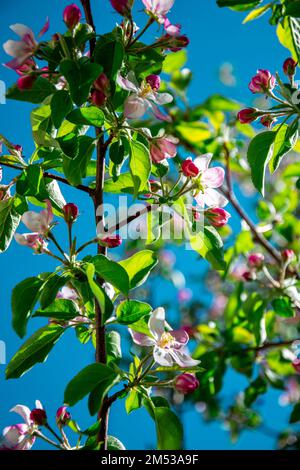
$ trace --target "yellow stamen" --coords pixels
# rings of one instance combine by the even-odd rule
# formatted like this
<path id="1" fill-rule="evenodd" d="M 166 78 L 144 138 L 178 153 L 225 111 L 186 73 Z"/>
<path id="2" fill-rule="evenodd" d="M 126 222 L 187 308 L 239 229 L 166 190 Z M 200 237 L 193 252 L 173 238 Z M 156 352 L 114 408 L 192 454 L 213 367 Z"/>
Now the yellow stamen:
<path id="1" fill-rule="evenodd" d="M 170 333 L 164 332 L 161 337 L 158 343 L 158 346 L 164 349 L 165 348 L 172 345 L 174 342 L 174 338 Z"/>

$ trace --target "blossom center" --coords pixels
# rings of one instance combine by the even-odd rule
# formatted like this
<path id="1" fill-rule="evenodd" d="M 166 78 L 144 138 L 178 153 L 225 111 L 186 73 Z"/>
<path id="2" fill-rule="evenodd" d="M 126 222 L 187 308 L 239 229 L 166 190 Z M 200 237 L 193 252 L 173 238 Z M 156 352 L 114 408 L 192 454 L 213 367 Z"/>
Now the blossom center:
<path id="1" fill-rule="evenodd" d="M 148 94 L 152 92 L 152 88 L 151 88 L 150 84 L 147 83 L 146 85 L 145 83 L 141 90 L 139 94 L 140 97 L 143 98 L 147 97 Z"/>
<path id="2" fill-rule="evenodd" d="M 157 344 L 158 344 L 158 346 L 164 349 L 171 347 L 174 342 L 174 338 L 170 333 L 164 332 L 161 336 L 161 337 Z"/>

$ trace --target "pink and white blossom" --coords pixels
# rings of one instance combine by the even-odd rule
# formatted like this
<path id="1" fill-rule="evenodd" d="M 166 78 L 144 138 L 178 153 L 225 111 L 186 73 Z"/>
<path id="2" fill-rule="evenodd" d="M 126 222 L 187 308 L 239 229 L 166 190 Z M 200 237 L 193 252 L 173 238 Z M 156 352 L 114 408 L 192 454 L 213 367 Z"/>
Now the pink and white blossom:
<path id="1" fill-rule="evenodd" d="M 175 0 L 142 0 L 147 12 L 152 14 L 157 20 L 158 22 L 163 23 L 167 15 L 173 6 L 175 2 Z"/>
<path id="2" fill-rule="evenodd" d="M 22 221 L 26 226 L 30 230 L 35 233 L 39 234 L 43 236 L 47 236 L 53 222 L 53 213 L 51 203 L 48 199 L 46 202 L 46 208 L 39 213 L 32 211 L 28 211 L 24 213 L 22 217 Z"/>
<path id="3" fill-rule="evenodd" d="M 34 443 L 35 439 L 34 432 L 36 431 L 37 427 L 30 417 L 31 411 L 27 406 L 21 405 L 17 405 L 9 411 L 19 414 L 23 419 L 24 423 L 14 425 L 6 427 L 3 431 L 2 436 L 2 440 L 0 444 L 0 450 L 8 450 L 12 451 L 21 450 L 30 450 Z M 36 409 L 43 410 L 43 408 L 40 402 L 36 400 Z"/>
<path id="4" fill-rule="evenodd" d="M 62 299 L 71 300 L 75 301 L 78 300 L 78 293 L 73 288 L 66 286 L 64 286 L 58 293 L 56 297 L 58 299 Z"/>
<path id="5" fill-rule="evenodd" d="M 250 91 L 255 94 L 260 93 L 265 93 L 269 92 L 273 90 L 276 84 L 276 78 L 272 75 L 270 71 L 267 70 L 259 69 L 256 74 L 251 80 L 249 86 Z"/>
<path id="6" fill-rule="evenodd" d="M 119 74 L 117 78 L 117 82 L 120 87 L 125 90 L 131 92 L 130 96 L 125 100 L 124 114 L 127 119 L 138 119 L 144 116 L 147 111 L 151 111 L 157 119 L 164 121 L 170 121 L 170 117 L 162 113 L 158 107 L 158 106 L 168 104 L 173 101 L 172 95 L 165 93 L 159 93 L 153 89 L 150 84 L 144 81 L 139 85 L 133 72 L 132 71 L 124 78 Z"/>
<path id="7" fill-rule="evenodd" d="M 14 237 L 17 243 L 23 246 L 26 246 L 33 249 L 36 254 L 41 254 L 45 251 L 47 247 L 47 243 L 45 241 L 40 235 L 39 233 L 27 233 L 21 234 L 15 233 Z"/>
<path id="8" fill-rule="evenodd" d="M 170 367 L 175 364 L 176 364 L 183 368 L 193 367 L 199 364 L 199 361 L 192 359 L 186 349 L 189 339 L 188 334 L 183 330 L 176 330 L 166 331 L 165 310 L 162 308 L 158 308 L 152 312 L 148 325 L 152 337 L 136 332 L 130 329 L 129 330 L 135 344 L 145 347 L 153 347 L 153 356 L 156 363 L 162 366 Z"/>
<path id="9" fill-rule="evenodd" d="M 179 140 L 173 136 L 167 135 L 153 140 L 150 146 L 150 152 L 151 158 L 154 163 L 161 163 L 163 160 L 173 158 L 177 155 L 177 147 Z"/>
<path id="10" fill-rule="evenodd" d="M 35 54 L 35 52 L 38 47 L 38 43 L 32 30 L 28 26 L 21 24 L 15 24 L 9 27 L 15 33 L 22 39 L 18 41 L 12 40 L 6 41 L 3 45 L 4 51 L 9 55 L 14 59 L 4 65 L 12 69 L 17 70 L 31 57 Z M 38 36 L 39 37 L 48 31 L 49 27 L 49 19 L 47 18 L 46 22 Z"/>

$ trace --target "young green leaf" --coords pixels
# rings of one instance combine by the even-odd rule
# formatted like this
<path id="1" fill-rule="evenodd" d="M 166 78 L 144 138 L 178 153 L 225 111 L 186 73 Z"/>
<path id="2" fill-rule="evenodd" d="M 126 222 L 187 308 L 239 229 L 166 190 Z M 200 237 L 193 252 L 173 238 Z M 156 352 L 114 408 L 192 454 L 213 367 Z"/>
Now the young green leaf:
<path id="1" fill-rule="evenodd" d="M 131 151 L 130 152 L 129 164 L 133 182 L 134 188 L 134 195 L 136 198 L 141 189 L 144 188 L 148 181 L 151 171 L 151 162 L 150 158 L 149 151 L 143 144 L 137 141 L 131 141 L 130 146 Z"/>
<path id="2" fill-rule="evenodd" d="M 265 172 L 270 159 L 272 155 L 273 147 L 274 142 L 276 137 L 276 132 L 270 131 L 259 133 L 252 141 L 249 146 L 247 156 L 248 160 L 251 170 L 251 177 L 254 185 L 257 190 L 264 196 Z"/>
<path id="3" fill-rule="evenodd" d="M 13 289 L 11 302 L 12 308 L 12 321 L 13 327 L 17 334 L 22 338 L 25 336 L 27 328 L 27 324 L 31 314 L 37 301 L 39 297 L 40 291 L 44 283 L 40 278 L 36 277 L 31 277 L 26 279 L 20 283 Z"/>
<path id="4" fill-rule="evenodd" d="M 119 262 L 119 263 L 127 272 L 129 277 L 130 283 L 130 290 L 144 283 L 147 279 L 149 275 L 151 270 L 155 267 L 158 262 L 153 251 L 147 250 L 143 250 L 126 259 Z"/>
<path id="5" fill-rule="evenodd" d="M 57 299 L 44 309 L 39 309 L 34 313 L 33 317 L 39 317 L 54 318 L 58 320 L 68 321 L 80 315 L 80 311 L 77 305 L 74 301 L 66 299 Z"/>
<path id="6" fill-rule="evenodd" d="M 21 90 L 15 85 L 10 88 L 7 93 L 7 98 L 22 101 L 28 102 L 36 104 L 42 103 L 48 96 L 56 92 L 55 86 L 51 83 L 50 83 L 48 79 L 41 77 L 39 77 L 34 83 L 31 89 L 27 90 Z"/>
<path id="7" fill-rule="evenodd" d="M 67 284 L 69 277 L 67 276 L 63 276 L 53 273 L 54 274 L 50 275 L 43 286 L 41 293 L 40 300 L 42 310 L 43 309 L 47 308 L 55 299 L 59 290 L 64 286 Z"/>
<path id="8" fill-rule="evenodd" d="M 134 181 L 132 175 L 129 173 L 123 173 L 118 176 L 116 181 L 113 179 L 106 179 L 104 186 L 104 191 L 109 193 L 118 194 L 123 194 L 121 193 L 130 194 L 134 194 Z M 139 194 L 146 194 L 149 189 L 148 179 L 144 184 L 139 190 Z"/>
<path id="9" fill-rule="evenodd" d="M 95 266 L 96 274 L 101 278 L 112 285 L 126 296 L 128 295 L 130 284 L 128 275 L 125 269 L 119 264 L 109 259 L 103 255 L 98 255 L 94 257 L 89 261 Z"/>
<path id="10" fill-rule="evenodd" d="M 113 311 L 114 307 L 111 300 L 107 295 L 103 288 L 94 280 L 95 272 L 95 267 L 92 263 L 88 263 L 86 267 L 86 273 L 89 285 L 92 291 L 96 298 L 102 313 L 103 319 L 103 323 L 110 317 Z"/>
<path id="11" fill-rule="evenodd" d="M 129 325 L 138 321 L 143 317 L 148 314 L 152 311 L 152 307 L 148 304 L 139 301 L 133 300 L 125 300 L 119 304 L 116 310 L 116 314 L 117 316 L 118 322 L 125 325 Z"/>
<path id="12" fill-rule="evenodd" d="M 112 451 L 117 451 L 126 450 L 125 446 L 124 446 L 120 440 L 112 436 L 108 436 L 107 441 L 107 450 Z"/>
<path id="13" fill-rule="evenodd" d="M 118 332 L 114 331 L 109 331 L 106 335 L 106 343 L 107 363 L 108 365 L 112 363 L 114 363 L 118 364 L 120 361 L 122 357 L 121 340 L 120 334 Z"/>
<path id="14" fill-rule="evenodd" d="M 99 108 L 94 106 L 89 107 L 76 109 L 67 115 L 67 120 L 75 124 L 81 125 L 85 125 L 99 127 L 103 126 L 104 120 L 104 114 Z"/>
<path id="15" fill-rule="evenodd" d="M 6 379 L 18 378 L 28 371 L 37 363 L 43 363 L 47 358 L 51 350 L 64 332 L 66 329 L 58 325 L 47 325 L 46 327 L 42 327 L 27 340 L 21 347 L 9 363 L 6 370 Z"/>
<path id="16" fill-rule="evenodd" d="M 15 232 L 19 225 L 21 218 L 14 205 L 15 198 L 10 198 L 6 200 L 0 201 L 0 253 L 6 251 L 9 246 L 11 242 Z"/>
<path id="17" fill-rule="evenodd" d="M 157 439 L 157 450 L 178 450 L 182 449 L 183 435 L 183 430 L 182 425 L 180 421 L 173 411 L 168 408 L 164 407 L 155 407 L 154 412 L 155 421 L 156 425 Z"/>

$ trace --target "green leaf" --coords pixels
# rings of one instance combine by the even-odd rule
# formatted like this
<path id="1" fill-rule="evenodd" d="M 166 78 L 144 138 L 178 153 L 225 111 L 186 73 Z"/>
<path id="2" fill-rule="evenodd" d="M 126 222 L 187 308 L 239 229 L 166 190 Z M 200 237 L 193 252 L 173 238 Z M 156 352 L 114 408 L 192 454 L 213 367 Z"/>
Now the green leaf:
<path id="1" fill-rule="evenodd" d="M 6 251 L 9 246 L 11 242 L 15 232 L 19 225 L 21 217 L 16 210 L 14 204 L 14 198 L 10 198 L 6 200 L 0 201 L 0 253 Z"/>
<path id="2" fill-rule="evenodd" d="M 39 77 L 34 83 L 31 89 L 22 91 L 15 85 L 9 89 L 6 95 L 8 99 L 12 99 L 22 101 L 38 104 L 42 102 L 50 95 L 56 92 L 55 86 L 49 82 L 49 80 L 42 77 Z"/>
<path id="3" fill-rule="evenodd" d="M 232 7 L 241 7 L 250 8 L 254 7 L 262 2 L 262 0 L 217 0 L 217 3 L 219 7 L 227 7 L 225 6 Z"/>
<path id="4" fill-rule="evenodd" d="M 168 408 L 164 407 L 156 407 L 154 410 L 154 415 L 156 424 L 157 440 L 157 450 L 178 450 L 182 449 L 183 437 L 183 430 L 182 425 L 180 421 L 176 415 Z"/>
<path id="5" fill-rule="evenodd" d="M 143 317 L 148 314 L 152 311 L 152 307 L 148 304 L 139 301 L 133 300 L 125 300 L 119 304 L 116 311 L 117 319 L 120 324 L 129 325 L 138 321 Z"/>
<path id="6" fill-rule="evenodd" d="M 107 450 L 111 451 L 115 451 L 126 450 L 125 446 L 124 446 L 120 440 L 112 436 L 108 436 L 107 439 Z"/>
<path id="7" fill-rule="evenodd" d="M 203 232 L 204 233 L 200 232 L 195 235 L 191 235 L 190 242 L 192 249 L 194 250 L 207 260 L 212 266 L 215 269 L 219 271 L 224 271 L 226 268 L 226 264 L 223 257 L 223 242 L 220 236 L 216 230 L 211 226 L 205 226 Z"/>
<path id="8" fill-rule="evenodd" d="M 119 263 L 127 272 L 129 277 L 130 283 L 130 290 L 144 283 L 147 279 L 149 275 L 151 270 L 156 266 L 157 260 L 154 253 L 150 250 L 143 250 L 126 259 L 119 262 Z"/>
<path id="9" fill-rule="evenodd" d="M 68 283 L 69 276 L 63 276 L 53 273 L 55 274 L 50 275 L 48 279 L 46 281 L 41 292 L 40 301 L 42 310 L 43 309 L 44 309 L 50 305 L 55 299 L 59 290 Z"/>
<path id="10" fill-rule="evenodd" d="M 260 395 L 262 395 L 266 393 L 268 388 L 267 385 L 266 381 L 262 377 L 258 377 L 257 379 L 250 383 L 250 384 L 245 391 L 244 400 L 244 402 L 246 407 L 250 407 L 257 399 Z"/>
<path id="11" fill-rule="evenodd" d="M 130 146 L 131 150 L 130 155 L 129 164 L 134 186 L 134 195 L 136 198 L 141 189 L 144 188 L 148 181 L 151 171 L 151 162 L 150 158 L 149 151 L 142 143 L 135 141 L 131 141 Z"/>
<path id="12" fill-rule="evenodd" d="M 273 3 L 269 3 L 267 4 L 251 11 L 244 20 L 243 23 L 244 24 L 248 22 L 252 21 L 260 17 L 264 14 L 270 9 L 272 8 Z"/>
<path id="13" fill-rule="evenodd" d="M 95 140 L 91 137 L 87 136 L 79 136 L 78 139 L 79 147 L 77 156 L 74 158 L 69 158 L 65 157 L 63 160 L 63 164 L 64 172 L 69 182 L 74 186 L 78 186 L 87 175 L 87 169 L 92 157 L 96 144 Z"/>
<path id="14" fill-rule="evenodd" d="M 51 350 L 65 330 L 66 329 L 58 325 L 50 325 L 41 328 L 30 337 L 21 347 L 9 363 L 6 370 L 6 379 L 18 378 L 28 371 L 37 363 L 43 363 L 47 358 Z"/>
<path id="15" fill-rule="evenodd" d="M 56 139 L 58 143 L 60 148 L 64 154 L 65 155 L 71 159 L 75 159 L 78 155 L 79 151 L 79 140 L 76 134 L 75 133 L 71 133 L 61 137 L 59 137 Z"/>
<path id="16" fill-rule="evenodd" d="M 109 259 L 103 255 L 97 255 L 89 261 L 94 264 L 97 275 L 104 280 L 112 285 L 126 296 L 128 295 L 130 284 L 128 275 L 126 271 L 120 264 L 113 261 Z"/>
<path id="17" fill-rule="evenodd" d="M 40 279 L 36 277 L 31 277 L 24 280 L 15 287 L 12 292 L 12 298 L 11 302 L 12 308 L 12 321 L 13 327 L 17 334 L 22 338 L 26 335 L 27 324 L 31 314 L 38 299 L 39 298 L 40 290 L 44 282 Z"/>
<path id="18" fill-rule="evenodd" d="M 257 190 L 264 196 L 265 172 L 269 161 L 272 156 L 273 147 L 274 141 L 276 137 L 276 132 L 270 131 L 259 133 L 252 141 L 249 146 L 247 156 L 248 160 L 251 170 L 251 177 L 254 185 Z"/>
<path id="19" fill-rule="evenodd" d="M 34 313 L 33 317 L 39 317 L 54 318 L 58 320 L 68 321 L 80 315 L 80 311 L 77 305 L 74 301 L 66 299 L 57 299 L 44 309 L 39 309 Z"/>
<path id="20" fill-rule="evenodd" d="M 92 263 L 88 263 L 86 267 L 86 273 L 89 285 L 93 293 L 97 300 L 99 306 L 101 310 L 103 319 L 103 323 L 110 317 L 114 309 L 112 302 L 102 287 L 96 283 L 94 279 L 95 271 L 95 267 Z"/>
<path id="21" fill-rule="evenodd" d="M 130 194 L 134 194 L 134 181 L 132 175 L 129 173 L 123 173 L 118 176 L 117 180 L 111 179 L 106 180 L 104 186 L 104 191 L 115 194 L 123 194 L 121 193 Z M 148 179 L 144 185 L 139 188 L 139 194 L 146 194 L 149 189 Z"/>
<path id="22" fill-rule="evenodd" d="M 297 403 L 294 407 L 291 414 L 289 422 L 291 424 L 298 423 L 300 420 L 300 403 Z"/>
<path id="23" fill-rule="evenodd" d="M 138 409 L 142 406 L 142 397 L 138 389 L 132 388 L 129 392 L 125 402 L 125 407 L 127 414 L 129 414 L 134 411 Z"/>
<path id="24" fill-rule="evenodd" d="M 76 109 L 67 115 L 67 120 L 75 124 L 82 125 L 86 125 L 98 127 L 100 128 L 104 122 L 104 115 L 100 108 L 93 106 L 89 107 L 81 108 Z"/>
<path id="25" fill-rule="evenodd" d="M 70 97 L 69 92 L 65 90 L 58 90 L 53 96 L 51 100 L 51 114 L 54 125 L 57 129 L 60 127 L 66 115 L 72 110 L 73 106 L 72 101 Z"/>
<path id="26" fill-rule="evenodd" d="M 54 129 L 52 124 L 51 113 L 51 109 L 50 105 L 45 105 L 35 109 L 31 113 L 31 122 L 33 137 L 35 142 L 37 146 L 50 147 L 58 147 L 58 144 L 54 138 Z"/>
<path id="27" fill-rule="evenodd" d="M 292 302 L 290 298 L 286 296 L 285 297 L 281 296 L 283 297 L 278 297 L 272 301 L 272 305 L 276 314 L 282 317 L 287 318 L 291 318 L 295 316 L 295 311 L 292 305 Z"/>
<path id="28" fill-rule="evenodd" d="M 300 17 L 300 0 L 292 0 L 292 1 L 286 4 L 285 7 L 285 15 L 288 16 L 296 17 Z"/>
<path id="29" fill-rule="evenodd" d="M 120 380 L 120 376 L 116 375 L 114 376 L 110 376 L 105 380 L 98 384 L 94 390 L 92 390 L 89 396 L 88 405 L 89 410 L 91 417 L 98 413 L 102 406 L 103 400 L 108 393 Z"/>
<path id="30" fill-rule="evenodd" d="M 109 331 L 106 335 L 106 344 L 107 362 L 108 366 L 109 364 L 114 363 L 118 364 L 120 361 L 122 357 L 121 340 L 120 334 L 118 332 L 114 331 Z"/>
<path id="31" fill-rule="evenodd" d="M 64 396 L 64 403 L 68 404 L 69 406 L 73 406 L 98 387 L 102 382 L 106 382 L 110 381 L 112 383 L 118 376 L 114 371 L 105 365 L 99 363 L 95 363 L 86 367 L 73 378 L 69 383 L 66 388 Z"/>
<path id="32" fill-rule="evenodd" d="M 277 35 L 279 40 L 281 44 L 289 50 L 292 56 L 296 61 L 300 61 L 300 37 L 299 33 L 300 29 L 300 23 L 297 19 L 290 17 L 286 17 L 278 24 L 277 31 Z"/>
<path id="33" fill-rule="evenodd" d="M 269 168 L 271 173 L 275 172 L 279 166 L 283 157 L 292 150 L 296 143 L 298 139 L 298 120 L 296 126 L 289 126 L 286 124 L 278 126 L 278 131 L 276 127 L 272 130 L 276 131 L 276 137 L 274 143 L 274 147 L 272 156 L 269 163 Z"/>
<path id="34" fill-rule="evenodd" d="M 83 57 L 77 61 L 75 61 L 68 59 L 63 60 L 60 64 L 60 70 L 61 72 L 68 82 L 70 89 L 71 96 L 73 101 L 77 106 L 81 106 L 83 104 L 87 101 L 89 95 L 90 89 L 93 83 L 98 77 L 102 71 L 102 67 L 95 63 L 91 63 L 90 60 L 85 57 Z"/>
<path id="35" fill-rule="evenodd" d="M 118 72 L 121 68 L 124 56 L 124 49 L 123 44 L 119 41 L 111 40 L 109 36 L 101 36 L 97 42 L 94 54 L 94 60 L 103 67 L 104 72 L 110 79 L 114 81 Z"/>
<path id="36" fill-rule="evenodd" d="M 168 54 L 165 59 L 163 65 L 163 72 L 168 74 L 172 74 L 176 72 L 182 68 L 186 63 L 188 59 L 186 50 L 182 49 L 182 50 L 176 53 L 176 54 L 172 53 Z"/>

